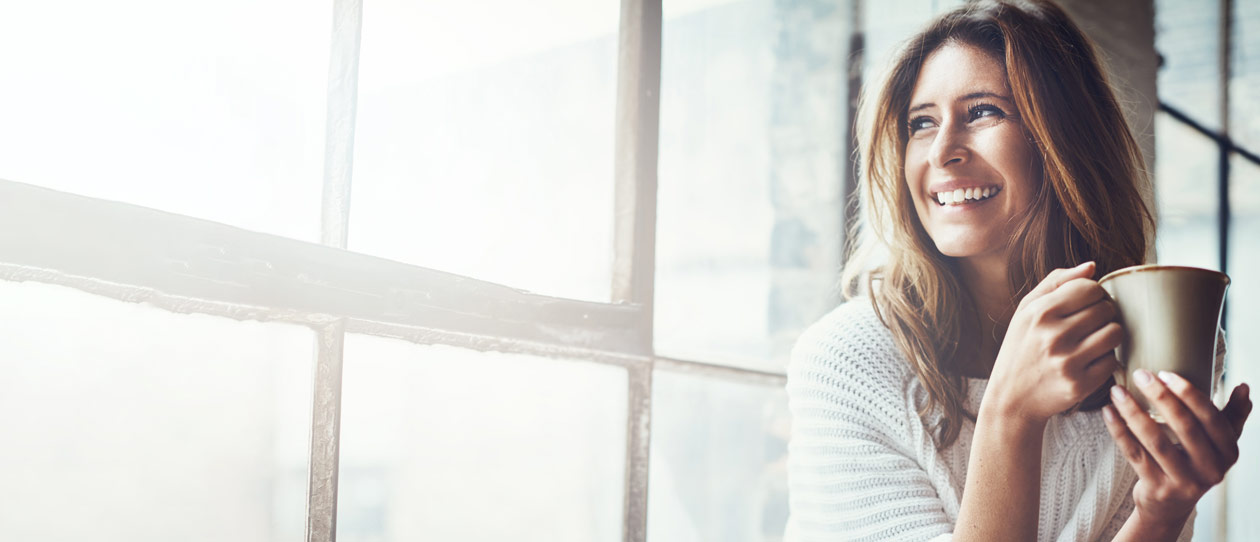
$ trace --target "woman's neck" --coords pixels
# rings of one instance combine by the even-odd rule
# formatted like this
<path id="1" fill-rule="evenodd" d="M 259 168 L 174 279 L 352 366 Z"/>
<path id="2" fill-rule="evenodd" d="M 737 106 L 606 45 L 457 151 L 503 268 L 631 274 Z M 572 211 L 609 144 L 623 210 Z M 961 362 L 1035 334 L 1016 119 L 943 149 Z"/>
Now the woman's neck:
<path id="1" fill-rule="evenodd" d="M 1008 264 L 1005 258 L 988 255 L 959 260 L 960 278 L 963 286 L 971 295 L 975 303 L 975 320 L 979 325 L 979 336 L 975 338 L 975 355 L 973 359 L 965 359 L 959 369 L 965 376 L 987 378 L 993 367 L 1001 342 L 1016 306 L 1008 279 Z"/>

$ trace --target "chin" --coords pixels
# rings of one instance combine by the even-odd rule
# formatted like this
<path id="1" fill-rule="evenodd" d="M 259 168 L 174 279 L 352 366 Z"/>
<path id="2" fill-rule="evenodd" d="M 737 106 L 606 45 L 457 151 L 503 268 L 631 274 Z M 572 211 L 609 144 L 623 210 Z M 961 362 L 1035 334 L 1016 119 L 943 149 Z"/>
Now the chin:
<path id="1" fill-rule="evenodd" d="M 938 244 L 938 251 L 943 255 L 950 258 L 964 258 L 975 255 L 977 254 L 973 251 L 960 250 L 952 247 L 942 247 Z"/>
<path id="2" fill-rule="evenodd" d="M 955 258 L 967 258 L 982 255 L 991 252 L 988 246 L 980 243 L 962 241 L 958 242 L 947 241 L 945 242 L 937 242 L 936 246 L 939 252 L 946 257 Z"/>

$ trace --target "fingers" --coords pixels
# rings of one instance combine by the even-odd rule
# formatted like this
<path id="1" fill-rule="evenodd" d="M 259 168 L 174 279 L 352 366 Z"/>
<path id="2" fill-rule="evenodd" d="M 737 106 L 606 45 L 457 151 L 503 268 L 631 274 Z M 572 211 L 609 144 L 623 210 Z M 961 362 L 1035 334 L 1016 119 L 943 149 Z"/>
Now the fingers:
<path id="1" fill-rule="evenodd" d="M 1100 328 L 1107 323 L 1115 320 L 1118 313 L 1115 303 L 1108 298 L 1103 297 L 1091 305 L 1068 316 L 1063 320 L 1066 326 L 1065 335 L 1074 339 L 1084 338 Z"/>
<path id="2" fill-rule="evenodd" d="M 1160 372 L 1159 379 L 1168 390 L 1175 394 L 1198 422 L 1216 450 L 1232 465 L 1237 459 L 1239 453 L 1237 443 L 1238 431 L 1227 413 L 1219 410 L 1211 402 L 1209 397 L 1201 391 L 1195 388 L 1186 380 L 1180 376 L 1170 372 Z M 1231 399 L 1235 409 L 1243 407 L 1237 389 Z M 1247 416 L 1242 412 L 1243 419 Z"/>
<path id="3" fill-rule="evenodd" d="M 1134 379 L 1142 393 L 1148 397 L 1153 408 L 1159 412 L 1180 441 L 1186 453 L 1186 459 L 1193 468 L 1191 472 L 1197 480 L 1208 486 L 1214 485 L 1222 480 L 1228 468 L 1234 464 L 1238 456 L 1236 437 L 1221 414 L 1213 407 L 1205 394 L 1187 383 L 1178 392 L 1167 386 L 1162 378 L 1153 378 L 1149 372 L 1142 370 L 1135 372 Z M 1199 409 L 1203 402 L 1208 406 L 1201 419 L 1198 411 L 1194 411 L 1180 398 L 1183 394 L 1194 402 Z M 1225 434 L 1208 436 L 1214 430 L 1225 429 Z M 1181 380 L 1170 373 L 1166 373 L 1170 380 Z"/>
<path id="4" fill-rule="evenodd" d="M 1118 449 L 1134 469 L 1140 478 L 1148 480 L 1159 480 L 1164 474 L 1135 436 L 1130 430 L 1125 422 L 1118 414 L 1115 407 L 1107 404 L 1103 409 L 1105 424 Z"/>
<path id="5" fill-rule="evenodd" d="M 1095 281 L 1087 277 L 1078 277 L 1067 281 L 1054 291 L 1045 296 L 1050 304 L 1052 313 L 1062 316 L 1067 316 L 1087 308 L 1109 298 L 1105 290 Z"/>
<path id="6" fill-rule="evenodd" d="M 1235 388 L 1230 399 L 1222 411 L 1223 416 L 1234 430 L 1234 434 L 1241 437 L 1243 427 L 1252 409 L 1253 405 L 1249 398 L 1249 386 L 1244 383 Z"/>
<path id="7" fill-rule="evenodd" d="M 1184 452 L 1176 448 L 1161 428 L 1136 402 L 1124 389 L 1118 386 L 1112 386 L 1112 403 L 1129 429 L 1164 474 L 1179 481 L 1191 483 L 1197 482 L 1190 472 L 1190 466 Z"/>
<path id="8" fill-rule="evenodd" d="M 1101 356 L 1090 362 L 1084 369 L 1081 378 L 1092 386 L 1096 385 L 1100 386 L 1104 382 L 1113 375 L 1116 370 L 1121 367 L 1114 354 L 1114 350 L 1109 350 Z"/>
<path id="9" fill-rule="evenodd" d="M 1078 278 L 1088 278 L 1094 275 L 1097 266 L 1093 261 L 1083 263 L 1075 267 L 1066 269 L 1056 269 L 1051 272 L 1021 300 L 1021 305 L 1029 303 L 1054 291 L 1066 282 Z"/>
<path id="10" fill-rule="evenodd" d="M 1113 321 L 1106 324 L 1083 338 L 1077 346 L 1074 355 L 1074 363 L 1089 363 L 1112 353 L 1114 361 L 1114 350 L 1122 343 L 1124 336 L 1124 328 L 1118 323 Z M 1115 369 L 1115 364 L 1111 364 L 1111 369 Z"/>

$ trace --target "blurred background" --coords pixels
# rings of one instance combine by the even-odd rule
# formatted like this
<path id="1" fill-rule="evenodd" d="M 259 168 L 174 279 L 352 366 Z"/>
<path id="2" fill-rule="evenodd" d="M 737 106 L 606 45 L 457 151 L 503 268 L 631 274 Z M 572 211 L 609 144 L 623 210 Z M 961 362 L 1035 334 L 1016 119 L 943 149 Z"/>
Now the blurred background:
<path id="1" fill-rule="evenodd" d="M 18 246 L 40 229 L 45 251 L 64 249 L 86 269 L 127 251 L 177 251 L 206 241 L 173 237 L 171 250 L 123 237 L 87 248 L 77 237 L 98 225 L 18 197 L 31 186 L 77 196 L 72 200 L 126 222 L 133 216 L 195 232 L 205 220 L 223 225 L 225 244 L 328 244 L 325 180 L 340 163 L 352 163 L 345 254 L 448 273 L 453 284 L 498 284 L 577 306 L 624 306 L 614 287 L 618 130 L 618 103 L 623 5 L 616 0 L 365 0 L 358 16 L 335 9 L 360 2 L 292 0 L 198 2 L 50 0 L 0 2 L 0 186 L 8 200 L 6 228 L 3 247 Z M 790 424 L 781 377 L 796 334 L 836 304 L 851 175 L 853 98 L 902 38 L 957 0 L 665 0 L 659 29 L 660 71 L 653 251 L 646 353 L 626 351 L 651 372 L 648 481 L 632 476 L 635 378 L 600 355 L 541 355 L 487 334 L 477 345 L 344 332 L 335 533 L 341 541 L 468 540 L 780 541 L 787 514 L 785 455 Z M 281 304 L 252 306 L 248 315 L 144 302 L 155 288 L 83 272 L 36 269 L 10 251 L 0 251 L 0 530 L 8 540 L 299 541 L 308 535 L 308 491 L 317 361 L 328 346 Z M 1071 0 L 1064 5 L 1099 42 L 1153 171 L 1158 260 L 1229 272 L 1227 386 L 1260 381 L 1260 164 L 1260 0 Z M 1196 542 L 1259 541 L 1260 430 L 1244 435 L 1240 463 L 1200 504 Z M 229 304 L 236 274 L 201 269 L 203 299 Z M 297 284 L 343 264 L 337 253 L 324 262 L 273 280 Z M 349 128 L 335 102 L 350 84 Z M 626 504 L 646 488 L 646 510 Z M 348 50 L 357 73 L 339 73 Z M 348 33 L 359 39 L 357 49 L 336 42 Z M 76 227 L 48 232 L 62 218 Z"/>

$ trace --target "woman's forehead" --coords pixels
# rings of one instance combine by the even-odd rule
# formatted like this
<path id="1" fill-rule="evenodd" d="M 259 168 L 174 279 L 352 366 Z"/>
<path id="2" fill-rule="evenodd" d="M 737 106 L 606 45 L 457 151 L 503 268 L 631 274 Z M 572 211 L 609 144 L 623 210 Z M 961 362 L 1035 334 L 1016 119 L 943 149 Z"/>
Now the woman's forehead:
<path id="1" fill-rule="evenodd" d="M 919 109 L 926 105 L 935 105 L 969 99 L 979 95 L 1010 96 L 1009 83 L 1004 65 L 987 52 L 968 43 L 948 42 L 929 54 L 923 63 L 912 91 L 909 105 L 910 109 Z"/>

